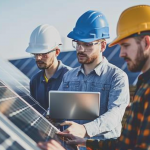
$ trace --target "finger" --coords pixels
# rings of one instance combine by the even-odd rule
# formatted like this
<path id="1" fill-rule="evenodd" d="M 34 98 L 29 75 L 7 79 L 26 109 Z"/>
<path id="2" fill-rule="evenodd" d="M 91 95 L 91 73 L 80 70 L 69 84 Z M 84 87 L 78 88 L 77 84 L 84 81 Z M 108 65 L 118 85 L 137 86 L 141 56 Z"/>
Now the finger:
<path id="1" fill-rule="evenodd" d="M 62 132 L 64 133 L 68 133 L 66 134 L 70 133 L 70 130 L 67 129 Z"/>
<path id="2" fill-rule="evenodd" d="M 56 141 L 52 140 L 48 141 L 50 142 L 42 142 L 38 143 L 38 146 L 43 150 L 56 150 L 59 148 L 56 148 L 60 146 L 59 145 Z"/>
<path id="3" fill-rule="evenodd" d="M 67 138 L 71 138 L 75 137 L 71 134 L 62 132 L 60 132 L 56 134 Z"/>
<path id="4" fill-rule="evenodd" d="M 48 150 L 48 146 L 47 143 L 41 143 L 41 142 L 37 144 L 39 148 L 41 148 L 43 150 Z"/>
<path id="5" fill-rule="evenodd" d="M 57 141 L 53 140 L 51 140 L 51 144 L 53 144 L 50 146 L 54 146 L 53 149 L 56 150 L 65 150 Z"/>
<path id="6" fill-rule="evenodd" d="M 61 126 L 68 125 L 72 125 L 74 123 L 71 121 L 66 121 L 60 124 Z"/>
<path id="7" fill-rule="evenodd" d="M 73 145 L 78 145 L 80 143 L 76 140 L 69 140 L 65 142 L 68 144 Z"/>

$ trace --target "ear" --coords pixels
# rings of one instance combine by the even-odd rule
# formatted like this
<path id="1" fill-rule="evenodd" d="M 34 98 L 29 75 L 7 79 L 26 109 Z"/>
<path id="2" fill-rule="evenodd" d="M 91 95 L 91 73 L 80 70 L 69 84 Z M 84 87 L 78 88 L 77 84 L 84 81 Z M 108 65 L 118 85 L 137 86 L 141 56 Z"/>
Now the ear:
<path id="1" fill-rule="evenodd" d="M 150 36 L 146 35 L 144 38 L 144 48 L 145 50 L 149 50 L 150 48 Z"/>
<path id="2" fill-rule="evenodd" d="M 56 49 L 55 56 L 56 54 L 56 58 L 60 53 L 60 49 Z"/>
<path id="3" fill-rule="evenodd" d="M 102 41 L 101 44 L 101 52 L 104 52 L 106 48 L 107 44 L 106 41 Z"/>

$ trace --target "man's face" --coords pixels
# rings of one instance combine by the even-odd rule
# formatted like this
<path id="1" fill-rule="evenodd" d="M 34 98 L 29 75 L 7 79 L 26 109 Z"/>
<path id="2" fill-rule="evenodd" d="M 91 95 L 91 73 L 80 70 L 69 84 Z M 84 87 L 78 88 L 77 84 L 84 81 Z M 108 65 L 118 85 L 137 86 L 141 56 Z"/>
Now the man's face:
<path id="1" fill-rule="evenodd" d="M 36 55 L 35 53 L 35 57 L 36 63 L 39 69 L 47 69 L 51 67 L 53 65 L 55 57 L 56 57 L 55 54 L 57 52 L 53 51 L 52 52 L 45 54 L 38 54 Z"/>
<path id="2" fill-rule="evenodd" d="M 78 47 L 76 48 L 77 52 L 77 54 L 78 62 L 82 64 L 90 64 L 94 62 L 97 58 L 99 58 L 101 46 L 101 42 L 95 41 L 93 43 L 89 43 L 79 42 L 78 40 Z M 96 44 L 93 44 L 94 43 Z"/>
<path id="3" fill-rule="evenodd" d="M 127 63 L 128 69 L 133 72 L 137 72 L 142 71 L 143 66 L 144 68 L 145 63 L 147 60 L 149 56 L 146 54 L 144 52 L 141 42 L 137 43 L 137 41 L 133 38 L 130 38 L 122 40 L 119 44 L 121 46 L 120 57 L 124 58 L 124 59 Z"/>

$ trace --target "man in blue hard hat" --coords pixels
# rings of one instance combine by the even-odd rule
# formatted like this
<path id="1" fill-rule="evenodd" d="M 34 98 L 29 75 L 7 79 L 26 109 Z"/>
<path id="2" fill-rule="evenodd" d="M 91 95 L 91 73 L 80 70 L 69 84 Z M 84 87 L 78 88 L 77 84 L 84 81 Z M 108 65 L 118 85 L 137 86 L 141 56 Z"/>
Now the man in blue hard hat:
<path id="1" fill-rule="evenodd" d="M 122 126 L 121 122 L 126 108 L 129 103 L 129 91 L 128 78 L 125 72 L 113 65 L 109 63 L 105 57 L 102 54 L 106 48 L 106 39 L 109 38 L 109 28 L 108 23 L 105 17 L 101 12 L 91 10 L 84 13 L 77 21 L 75 28 L 68 35 L 69 38 L 73 39 L 72 43 L 77 52 L 78 61 L 81 63 L 81 66 L 71 70 L 67 72 L 64 76 L 61 84 L 58 90 L 67 91 L 81 91 L 100 92 L 100 116 L 92 121 L 84 120 L 70 121 L 66 121 L 61 124 L 62 126 L 69 125 L 69 127 L 62 132 L 73 134 L 72 135 L 80 137 L 93 137 L 97 139 L 104 140 L 112 138 L 116 139 L 116 138 L 120 136 Z M 48 143 L 38 145 L 42 148 L 44 145 L 46 150 Z"/>
<path id="2" fill-rule="evenodd" d="M 119 44 L 121 48 L 120 53 L 120 57 L 124 58 L 127 63 L 128 70 L 132 72 L 137 72 L 141 71 L 143 73 L 138 77 L 138 81 L 137 83 L 132 105 L 131 104 L 130 109 L 126 124 L 123 129 L 121 136 L 117 140 L 112 139 L 106 140 L 94 140 L 90 139 L 86 140 L 82 138 L 76 137 L 72 135 L 63 133 L 63 136 L 71 139 L 67 142 L 70 144 L 84 145 L 89 150 L 150 150 L 150 77 L 150 25 L 149 27 L 150 19 L 150 5 L 138 5 L 126 9 L 122 13 L 119 18 L 117 25 L 117 37 L 113 40 L 111 44 L 109 44 L 110 47 L 114 45 Z M 44 144 L 44 150 L 49 149 L 54 150 L 58 149 L 63 150 L 65 149 L 59 145 L 56 141 L 52 140 Z M 40 147 L 41 147 L 42 143 L 39 143 Z"/>
<path id="3" fill-rule="evenodd" d="M 111 64 L 107 60 L 102 54 L 106 48 L 106 41 L 105 39 L 109 38 L 109 26 L 107 21 L 105 17 L 101 12 L 91 10 L 86 12 L 77 20 L 75 28 L 68 35 L 69 38 L 73 39 L 72 42 L 73 46 L 76 50 L 79 63 L 81 63 L 81 66 L 70 71 L 65 74 L 63 78 L 62 82 L 58 90 L 71 91 L 87 91 L 100 92 L 100 116 L 96 119 L 92 121 L 79 120 L 74 122 L 72 121 L 66 121 L 61 124 L 62 126 L 69 125 L 69 127 L 64 132 L 70 133 L 77 136 L 82 137 L 92 137 L 98 135 L 98 138 L 102 140 L 119 137 L 121 133 L 121 126 L 122 128 L 121 122 L 126 108 L 129 102 L 129 91 L 128 78 L 126 74 L 122 70 Z"/>

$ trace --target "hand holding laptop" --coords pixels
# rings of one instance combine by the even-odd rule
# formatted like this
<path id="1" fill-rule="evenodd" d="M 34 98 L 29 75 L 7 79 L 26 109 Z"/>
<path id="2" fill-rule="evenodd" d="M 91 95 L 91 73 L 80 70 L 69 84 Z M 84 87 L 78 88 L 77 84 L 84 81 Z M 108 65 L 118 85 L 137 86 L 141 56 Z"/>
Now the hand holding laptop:
<path id="1" fill-rule="evenodd" d="M 67 128 L 67 129 L 62 132 L 64 133 L 68 133 L 79 137 L 83 138 L 88 135 L 87 134 L 85 127 L 84 126 L 84 125 L 79 124 L 72 121 L 66 121 L 60 124 L 61 126 L 68 125 L 70 126 Z"/>

